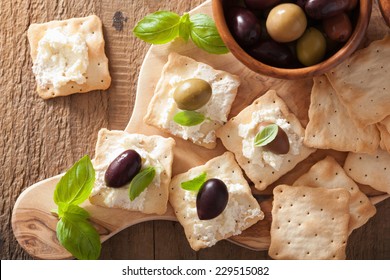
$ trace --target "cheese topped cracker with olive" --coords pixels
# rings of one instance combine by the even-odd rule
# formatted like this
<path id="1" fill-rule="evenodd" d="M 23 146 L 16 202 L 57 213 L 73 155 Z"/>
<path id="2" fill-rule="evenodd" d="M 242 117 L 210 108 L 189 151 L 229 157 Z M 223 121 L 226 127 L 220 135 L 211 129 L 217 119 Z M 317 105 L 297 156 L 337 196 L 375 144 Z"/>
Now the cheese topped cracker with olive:
<path id="1" fill-rule="evenodd" d="M 175 136 L 192 142 L 198 145 L 211 149 L 215 148 L 216 144 L 216 140 L 215 131 L 226 122 L 232 105 L 237 93 L 240 82 L 238 77 L 221 70 L 216 70 L 206 64 L 198 62 L 188 57 L 180 55 L 176 53 L 171 53 L 168 58 L 168 62 L 164 66 L 161 77 L 158 83 L 144 119 L 145 123 L 156 127 Z"/>

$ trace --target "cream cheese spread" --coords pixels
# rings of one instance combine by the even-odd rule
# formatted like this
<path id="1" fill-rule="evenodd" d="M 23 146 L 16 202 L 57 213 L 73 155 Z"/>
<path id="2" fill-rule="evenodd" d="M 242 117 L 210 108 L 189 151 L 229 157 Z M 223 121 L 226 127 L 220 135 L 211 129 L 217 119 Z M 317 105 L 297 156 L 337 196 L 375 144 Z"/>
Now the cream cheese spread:
<path id="1" fill-rule="evenodd" d="M 73 35 L 67 35 L 61 27 L 50 29 L 48 29 L 38 44 L 37 55 L 34 61 L 33 70 L 39 87 L 44 88 L 52 85 L 56 90 L 71 81 L 81 84 L 86 83 L 86 78 L 84 74 L 86 73 L 89 61 L 88 56 L 88 48 L 85 39 L 81 36 L 77 34 Z"/>
<path id="2" fill-rule="evenodd" d="M 268 165 L 277 170 L 279 170 L 281 166 L 286 155 L 295 155 L 299 154 L 303 142 L 303 138 L 296 134 L 293 130 L 290 123 L 283 117 L 278 107 L 271 107 L 261 111 L 256 111 L 252 113 L 251 122 L 247 124 L 239 124 L 238 131 L 239 136 L 243 138 L 242 143 L 242 152 L 244 157 L 251 160 L 251 164 L 255 164 L 261 167 Z M 284 130 L 288 137 L 290 148 L 288 154 L 282 155 L 275 154 L 261 147 L 254 146 L 254 139 L 256 135 L 261 129 L 261 122 L 269 122 L 274 123 Z"/>

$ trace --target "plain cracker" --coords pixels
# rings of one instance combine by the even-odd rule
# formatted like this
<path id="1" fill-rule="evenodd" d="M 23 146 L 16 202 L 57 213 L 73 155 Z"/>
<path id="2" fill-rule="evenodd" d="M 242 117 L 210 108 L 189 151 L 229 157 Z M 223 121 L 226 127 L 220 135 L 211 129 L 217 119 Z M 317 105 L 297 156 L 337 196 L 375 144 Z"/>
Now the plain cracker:
<path id="1" fill-rule="evenodd" d="M 76 18 L 60 21 L 55 21 L 39 24 L 31 24 L 28 30 L 28 38 L 30 45 L 31 56 L 34 63 L 37 55 L 38 43 L 45 34 L 46 30 L 58 27 L 63 27 L 65 31 L 70 35 L 76 34 L 80 34 L 85 36 L 88 52 L 89 63 L 86 74 L 87 80 L 85 84 L 78 84 L 72 81 L 63 86 L 58 89 L 54 89 L 52 86 L 44 88 L 37 87 L 38 94 L 44 99 L 60 96 L 66 96 L 75 93 L 82 93 L 94 90 L 105 90 L 110 86 L 111 82 L 108 66 L 108 58 L 106 57 L 104 49 L 105 45 L 102 29 L 102 21 L 95 15 L 82 18 Z"/>
<path id="2" fill-rule="evenodd" d="M 169 193 L 168 189 L 172 173 L 171 169 L 173 160 L 173 150 L 175 143 L 172 138 L 166 138 L 159 136 L 147 136 L 139 134 L 132 134 L 122 131 L 110 131 L 106 129 L 100 129 L 96 146 L 95 158 L 93 162 L 96 172 L 96 181 L 104 185 L 104 174 L 109 164 L 106 157 L 111 156 L 110 162 L 126 149 L 141 149 L 149 153 L 153 153 L 153 157 L 158 161 L 161 166 L 157 166 L 154 168 L 164 168 L 159 177 L 160 185 L 154 181 L 145 190 L 143 210 L 139 208 L 141 195 L 131 202 L 128 196 L 128 187 L 114 188 L 105 187 L 98 190 L 93 190 L 90 199 L 92 204 L 108 207 L 119 208 L 135 211 L 139 211 L 148 214 L 156 213 L 157 214 L 162 214 L 166 212 Z M 120 197 L 122 201 L 118 201 L 112 206 L 109 201 L 113 197 Z M 121 149 L 113 148 L 113 145 L 116 145 L 121 142 Z M 126 208 L 123 203 L 130 203 Z M 95 182 L 95 189 L 97 185 Z"/>
<path id="3" fill-rule="evenodd" d="M 283 162 L 278 171 L 269 165 L 268 164 L 263 167 L 253 164 L 250 159 L 246 158 L 243 154 L 242 149 L 243 148 L 242 139 L 239 135 L 239 124 L 246 124 L 251 122 L 253 112 L 269 109 L 279 108 L 282 115 L 290 124 L 295 134 L 296 134 L 303 139 L 304 134 L 304 130 L 296 116 L 290 112 L 287 106 L 282 99 L 278 96 L 274 90 L 270 90 L 262 96 L 256 100 L 249 106 L 242 111 L 235 117 L 229 120 L 226 125 L 225 125 L 217 131 L 217 136 L 222 139 L 223 144 L 228 150 L 233 152 L 239 164 L 243 169 L 250 180 L 254 183 L 256 188 L 260 190 L 264 190 L 269 185 L 291 170 L 300 162 L 306 158 L 316 150 L 302 145 L 298 155 L 293 155 L 290 153 L 283 155 Z"/>
<path id="4" fill-rule="evenodd" d="M 309 122 L 306 128 L 304 143 L 308 146 L 323 149 L 332 149 L 340 151 L 347 151 L 367 153 L 374 153 L 379 145 L 380 139 L 378 130 L 375 125 L 370 125 L 364 128 L 356 126 L 352 119 L 349 116 L 326 76 L 314 77 L 314 83 L 311 95 L 311 102 L 309 110 Z"/>
<path id="5" fill-rule="evenodd" d="M 349 227 L 349 234 L 355 229 L 363 225 L 376 213 L 376 209 L 372 204 L 367 196 L 362 192 L 360 190 L 356 183 L 349 177 L 347 175 L 344 170 L 337 162 L 334 158 L 328 156 L 311 167 L 311 168 L 307 173 L 303 175 L 294 182 L 293 186 L 299 186 L 320 187 L 329 189 L 344 188 L 349 191 L 350 195 L 351 195 L 349 209 L 350 214 Z"/>
<path id="6" fill-rule="evenodd" d="M 203 135 L 197 140 L 192 139 L 185 136 L 187 128 L 183 127 L 172 120 L 174 113 L 180 111 L 173 100 L 172 96 L 174 88 L 182 81 L 192 78 L 197 78 L 205 80 L 209 83 L 213 90 L 212 96 L 208 103 L 197 111 L 206 110 L 213 100 L 214 89 L 224 84 L 223 95 L 232 95 L 230 99 L 225 99 L 224 104 L 220 104 L 219 109 L 226 118 L 227 118 L 236 95 L 238 87 L 240 83 L 238 77 L 223 71 L 213 69 L 211 66 L 194 60 L 188 57 L 180 55 L 176 53 L 170 53 L 168 57 L 168 62 L 164 65 L 160 79 L 157 84 L 154 94 L 148 108 L 147 113 L 144 118 L 145 123 L 156 127 L 166 132 L 178 137 L 189 140 L 198 145 L 211 149 L 215 148 L 216 142 L 214 131 L 218 128 L 222 126 L 222 123 L 206 120 L 198 126 L 190 127 L 189 130 L 196 130 Z M 167 127 L 161 122 L 163 114 L 168 114 L 167 119 L 169 119 L 169 126 Z M 173 108 L 168 112 L 164 112 L 169 104 Z M 212 137 L 207 139 L 210 132 Z M 176 133 L 172 130 L 175 129 Z"/>
<path id="7" fill-rule="evenodd" d="M 178 220 L 184 228 L 186 236 L 193 250 L 197 250 L 211 246 L 220 240 L 229 238 L 231 236 L 239 234 L 244 230 L 265 217 L 256 199 L 252 196 L 250 187 L 244 178 L 241 169 L 235 161 L 233 154 L 226 151 L 223 155 L 212 159 L 204 165 L 195 167 L 184 173 L 177 175 L 171 180 L 169 200 L 174 209 Z M 229 193 L 229 201 L 224 211 L 218 216 L 211 220 L 199 220 L 196 210 L 196 193 L 181 188 L 181 183 L 192 179 L 200 175 L 203 171 L 207 173 L 207 179 L 214 178 L 222 179 L 227 186 Z M 238 190 L 233 185 L 239 185 L 241 186 Z M 203 227 L 204 231 L 200 231 Z"/>
<path id="8" fill-rule="evenodd" d="M 359 126 L 364 127 L 378 122 L 390 115 L 390 80 L 385 73 L 390 73 L 390 40 L 390 36 L 386 36 L 383 40 L 375 41 L 366 48 L 358 51 L 353 55 L 330 72 L 326 74 L 335 89 L 341 101 L 346 108 L 353 121 Z"/>
<path id="9" fill-rule="evenodd" d="M 336 189 L 314 188 L 303 186 L 299 186 L 293 187 L 285 185 L 279 185 L 274 190 L 274 198 L 272 210 L 271 239 L 269 254 L 273 259 L 345 259 L 346 255 L 345 252 L 348 235 L 349 209 L 349 192 L 344 189 Z"/>
<path id="10" fill-rule="evenodd" d="M 390 194 L 390 154 L 385 151 L 378 149 L 376 153 L 372 155 L 364 154 L 349 153 L 347 157 L 344 165 L 344 169 L 348 175 L 355 181 L 362 184 L 368 185 L 375 189 L 379 191 L 385 192 Z"/>

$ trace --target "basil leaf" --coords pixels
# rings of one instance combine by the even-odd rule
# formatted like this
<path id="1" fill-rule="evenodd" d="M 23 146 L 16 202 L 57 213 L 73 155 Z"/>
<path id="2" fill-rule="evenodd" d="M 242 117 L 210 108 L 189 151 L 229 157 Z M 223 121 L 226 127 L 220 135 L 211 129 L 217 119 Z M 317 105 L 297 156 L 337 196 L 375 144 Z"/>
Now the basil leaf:
<path id="1" fill-rule="evenodd" d="M 192 191 L 198 191 L 206 180 L 207 174 L 205 171 L 198 176 L 188 181 L 182 182 L 181 184 L 181 188 L 185 190 Z"/>
<path id="2" fill-rule="evenodd" d="M 57 224 L 56 233 L 57 231 L 57 237 L 62 246 L 67 250 L 75 257 L 82 260 L 91 260 L 96 259 L 99 257 L 101 249 L 100 237 L 98 233 L 94 227 L 85 219 L 81 218 L 77 214 L 65 212 L 64 216 Z"/>
<path id="3" fill-rule="evenodd" d="M 54 194 L 54 201 L 57 205 L 62 202 L 65 203 L 77 205 L 81 203 L 87 199 L 91 192 L 94 184 L 95 178 L 95 171 L 93 167 L 92 163 L 88 155 L 86 155 L 73 165 L 65 174 L 60 180 L 55 189 Z"/>
<path id="4" fill-rule="evenodd" d="M 179 34 L 180 16 L 175 13 L 167 11 L 158 11 L 148 15 L 139 21 L 133 30 L 134 35 L 146 42 L 153 44 L 162 44 L 167 43 L 171 41 L 176 38 Z"/>
<path id="5" fill-rule="evenodd" d="M 87 211 L 80 207 L 76 205 L 71 204 L 63 203 L 60 202 L 58 206 L 58 216 L 61 218 L 65 216 L 66 215 L 74 215 L 78 216 L 78 218 L 82 219 L 86 219 L 90 217 L 89 213 Z"/>
<path id="6" fill-rule="evenodd" d="M 179 36 L 185 40 L 187 42 L 189 38 L 190 34 L 191 23 L 190 19 L 189 14 L 185 13 L 180 19 L 179 32 Z"/>
<path id="7" fill-rule="evenodd" d="M 254 145 L 257 147 L 265 146 L 266 145 L 273 141 L 276 137 L 278 133 L 278 126 L 275 124 L 270 124 L 262 129 L 255 137 L 254 141 Z"/>
<path id="8" fill-rule="evenodd" d="M 229 51 L 222 40 L 220 36 L 213 20 L 208 16 L 204 14 L 196 14 L 190 17 L 191 23 L 191 31 L 190 36 L 195 45 L 209 53 L 216 54 L 224 54 L 229 52 Z"/>
<path id="9" fill-rule="evenodd" d="M 149 167 L 141 171 L 134 177 L 130 183 L 129 190 L 129 197 L 131 201 L 132 201 L 142 193 L 149 185 L 153 180 L 156 172 L 154 167 Z"/>
<path id="10" fill-rule="evenodd" d="M 173 120 L 177 123 L 183 126 L 193 126 L 197 125 L 201 123 L 205 120 L 205 116 L 202 114 L 198 112 L 194 111 L 181 111 L 174 115 Z"/>

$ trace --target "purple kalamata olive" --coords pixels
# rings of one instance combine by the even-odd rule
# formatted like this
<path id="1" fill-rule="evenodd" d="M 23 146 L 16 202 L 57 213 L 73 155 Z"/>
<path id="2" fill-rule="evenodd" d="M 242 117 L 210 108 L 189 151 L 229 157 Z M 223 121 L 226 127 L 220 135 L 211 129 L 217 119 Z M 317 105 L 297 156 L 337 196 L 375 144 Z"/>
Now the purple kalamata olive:
<path id="1" fill-rule="evenodd" d="M 206 181 L 202 186 L 197 195 L 196 204 L 198 216 L 200 220 L 209 220 L 214 218 L 220 215 L 224 210 L 228 202 L 229 194 L 226 186 L 224 182 L 218 179 L 214 178 Z"/>
<path id="2" fill-rule="evenodd" d="M 305 10 L 308 16 L 309 16 L 315 19 L 322 19 L 331 17 L 340 13 L 344 11 L 349 7 L 350 1 L 351 0 L 308 0 L 305 5 Z"/>
<path id="3" fill-rule="evenodd" d="M 106 185 L 110 187 L 117 188 L 122 186 L 130 182 L 137 174 L 140 170 L 142 165 L 142 160 L 140 155 L 135 151 L 130 149 L 123 152 L 111 162 L 107 169 L 105 173 L 105 181 Z"/>
<path id="4" fill-rule="evenodd" d="M 295 59 L 293 54 L 288 46 L 284 44 L 278 43 L 272 40 L 265 40 L 267 41 L 262 41 L 252 47 L 248 48 L 247 51 L 251 56 L 261 62 L 271 66 L 285 68 L 291 68 L 295 66 Z"/>
<path id="5" fill-rule="evenodd" d="M 274 6 L 280 3 L 282 1 L 280 0 L 245 0 L 244 2 L 249 9 L 256 10 L 263 10 Z"/>
<path id="6" fill-rule="evenodd" d="M 251 46 L 255 44 L 260 40 L 261 34 L 261 27 L 259 22 L 257 18 L 250 10 L 240 7 L 235 7 L 230 9 L 227 13 L 226 17 L 229 28 L 233 36 L 242 47 Z"/>

